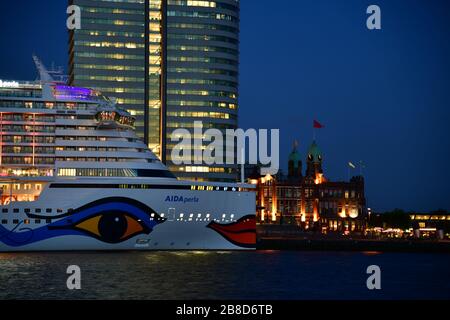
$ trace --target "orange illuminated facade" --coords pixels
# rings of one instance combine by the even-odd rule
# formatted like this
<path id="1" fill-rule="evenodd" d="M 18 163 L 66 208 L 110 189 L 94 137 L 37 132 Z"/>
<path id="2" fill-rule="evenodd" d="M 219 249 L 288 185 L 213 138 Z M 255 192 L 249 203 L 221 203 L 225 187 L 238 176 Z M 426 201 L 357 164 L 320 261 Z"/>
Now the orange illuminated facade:
<path id="1" fill-rule="evenodd" d="M 303 175 L 301 158 L 295 145 L 289 157 L 288 175 L 279 174 L 275 176 L 258 177 L 255 173 L 249 181 L 257 185 L 257 215 L 259 224 L 294 224 L 306 230 L 320 231 L 325 233 L 332 232 L 344 233 L 357 232 L 364 232 L 367 224 L 366 203 L 364 189 L 364 177 L 356 176 L 345 182 L 333 182 L 327 179 L 322 169 L 323 155 L 314 141 L 308 151 L 305 174 Z"/>

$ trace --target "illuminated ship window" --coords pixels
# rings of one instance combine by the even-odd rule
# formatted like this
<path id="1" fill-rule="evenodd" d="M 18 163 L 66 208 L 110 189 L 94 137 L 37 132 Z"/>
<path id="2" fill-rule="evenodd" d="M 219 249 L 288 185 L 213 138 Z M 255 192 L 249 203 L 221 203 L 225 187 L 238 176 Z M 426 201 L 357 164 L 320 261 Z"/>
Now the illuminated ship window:
<path id="1" fill-rule="evenodd" d="M 108 122 L 113 121 L 119 124 L 133 127 L 135 122 L 135 118 L 131 116 L 123 115 L 122 115 L 115 111 L 103 111 L 98 113 L 95 117 L 97 121 L 102 122 Z"/>

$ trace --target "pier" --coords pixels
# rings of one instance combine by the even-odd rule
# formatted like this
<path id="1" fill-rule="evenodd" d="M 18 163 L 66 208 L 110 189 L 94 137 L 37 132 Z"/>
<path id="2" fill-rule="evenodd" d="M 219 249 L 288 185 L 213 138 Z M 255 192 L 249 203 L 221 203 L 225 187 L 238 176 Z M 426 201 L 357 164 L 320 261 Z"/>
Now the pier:
<path id="1" fill-rule="evenodd" d="M 411 238 L 405 239 L 374 238 L 357 235 L 346 236 L 334 234 L 329 234 L 325 235 L 320 233 L 306 232 L 287 226 L 257 226 L 257 250 L 264 250 L 323 251 L 348 251 L 371 252 L 400 252 L 410 253 L 414 252 L 431 253 L 450 253 L 450 241 L 446 240 L 428 239 L 415 239 Z"/>

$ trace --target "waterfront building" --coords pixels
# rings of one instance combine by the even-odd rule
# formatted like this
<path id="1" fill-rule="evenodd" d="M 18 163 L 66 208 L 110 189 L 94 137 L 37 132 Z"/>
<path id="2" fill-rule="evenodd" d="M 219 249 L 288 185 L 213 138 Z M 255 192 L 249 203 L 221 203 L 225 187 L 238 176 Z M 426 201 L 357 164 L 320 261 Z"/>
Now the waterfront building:
<path id="1" fill-rule="evenodd" d="M 323 232 L 337 232 L 344 233 L 365 231 L 367 221 L 367 212 L 364 188 L 364 179 L 361 175 L 353 177 L 348 181 L 333 182 L 326 177 L 322 169 L 323 155 L 316 142 L 313 142 L 308 150 L 305 173 L 303 176 L 301 156 L 295 145 L 289 156 L 287 176 L 281 173 L 275 176 L 260 176 L 255 173 L 248 178 L 250 182 L 257 185 L 257 215 L 259 223 L 284 224 L 291 224 L 300 226 L 305 229 L 312 229 Z"/>
<path id="2" fill-rule="evenodd" d="M 439 210 L 427 212 L 406 212 L 400 209 L 394 209 L 396 210 L 381 213 L 377 212 L 370 213 L 369 222 L 370 229 L 367 230 L 370 236 L 381 238 L 413 238 L 446 240 L 450 240 L 450 213 L 446 210 L 441 209 Z"/>
<path id="3" fill-rule="evenodd" d="M 415 237 L 420 238 L 431 238 L 446 239 L 450 239 L 450 213 L 445 210 L 440 210 L 427 213 L 417 213 L 417 212 L 409 214 L 411 219 L 413 232 Z"/>
<path id="4" fill-rule="evenodd" d="M 100 90 L 109 96 L 117 97 L 117 103 L 131 113 L 136 119 L 137 133 L 180 179 L 229 181 L 237 179 L 237 167 L 233 165 L 214 165 L 210 166 L 191 164 L 177 166 L 172 163 L 170 155 L 175 143 L 169 140 L 174 129 L 183 128 L 193 132 L 194 121 L 202 121 L 204 129 L 214 128 L 222 131 L 237 128 L 238 100 L 239 33 L 239 0 L 199 1 L 186 0 L 69 0 L 70 4 L 78 5 L 81 9 L 82 29 L 70 31 L 69 59 L 70 85 L 88 87 Z"/>

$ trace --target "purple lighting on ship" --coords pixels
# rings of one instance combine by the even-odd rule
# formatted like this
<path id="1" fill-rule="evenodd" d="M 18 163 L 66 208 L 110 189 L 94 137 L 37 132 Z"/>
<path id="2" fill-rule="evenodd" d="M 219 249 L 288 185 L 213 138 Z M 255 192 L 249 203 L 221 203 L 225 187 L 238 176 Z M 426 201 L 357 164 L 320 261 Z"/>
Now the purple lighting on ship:
<path id="1" fill-rule="evenodd" d="M 59 99 L 82 100 L 92 100 L 97 98 L 98 94 L 95 90 L 90 89 L 86 88 L 66 86 L 60 85 L 56 85 L 52 88 L 54 89 L 54 94 L 55 98 Z"/>

